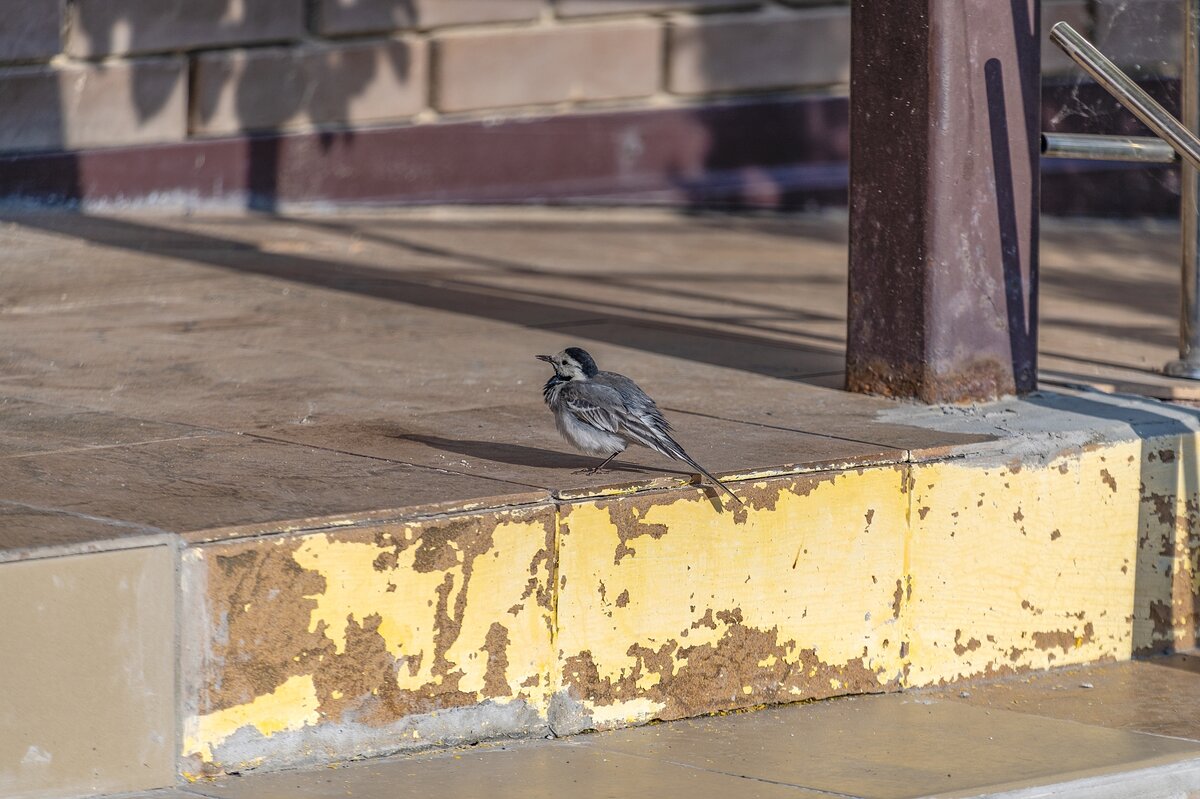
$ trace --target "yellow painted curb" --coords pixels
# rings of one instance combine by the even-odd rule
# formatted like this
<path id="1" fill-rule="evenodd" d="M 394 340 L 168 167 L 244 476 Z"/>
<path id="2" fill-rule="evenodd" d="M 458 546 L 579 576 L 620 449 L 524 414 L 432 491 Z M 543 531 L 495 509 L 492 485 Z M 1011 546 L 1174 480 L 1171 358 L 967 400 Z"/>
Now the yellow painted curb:
<path id="1" fill-rule="evenodd" d="M 502 735 L 572 732 L 791 701 L 926 685 L 964 677 L 1128 657 L 1138 651 L 1195 645 L 1197 622 L 1197 518 L 1200 506 L 1195 438 L 1189 434 L 1079 448 L 1035 463 L 947 460 L 764 478 L 735 484 L 745 507 L 723 507 L 699 488 L 592 498 L 547 505 L 193 547 L 184 558 L 185 580 L 202 615 L 189 630 L 183 770 L 192 773 L 315 762 Z"/>

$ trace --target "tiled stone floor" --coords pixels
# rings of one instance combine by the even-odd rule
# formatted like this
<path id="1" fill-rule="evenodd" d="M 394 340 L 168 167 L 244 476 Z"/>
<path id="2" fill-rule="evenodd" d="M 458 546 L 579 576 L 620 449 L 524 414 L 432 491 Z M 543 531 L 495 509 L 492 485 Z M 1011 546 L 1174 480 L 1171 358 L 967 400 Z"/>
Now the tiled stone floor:
<path id="1" fill-rule="evenodd" d="M 649 452 L 629 452 L 612 475 L 574 475 L 589 462 L 561 443 L 539 398 L 547 370 L 532 355 L 583 345 L 605 366 L 634 376 L 661 401 L 691 454 L 719 475 L 766 467 L 867 463 L 912 458 L 981 440 L 981 435 L 940 432 L 898 421 L 894 402 L 839 392 L 844 330 L 846 233 L 843 217 L 680 217 L 657 212 L 479 211 L 271 218 L 13 216 L 0 229 L 6 259 L 0 292 L 0 513 L 15 523 L 0 526 L 0 550 L 9 559 L 40 545 L 85 546 L 97 540 L 168 531 L 203 540 L 334 514 L 460 507 L 482 501 L 525 502 L 552 492 L 590 492 L 615 483 L 669 485 L 690 479 L 677 465 Z M 1043 247 L 1043 375 L 1053 385 L 1088 380 L 1152 392 L 1192 390 L 1153 373 L 1173 352 L 1177 295 L 1172 227 L 1084 224 L 1047 224 Z"/>

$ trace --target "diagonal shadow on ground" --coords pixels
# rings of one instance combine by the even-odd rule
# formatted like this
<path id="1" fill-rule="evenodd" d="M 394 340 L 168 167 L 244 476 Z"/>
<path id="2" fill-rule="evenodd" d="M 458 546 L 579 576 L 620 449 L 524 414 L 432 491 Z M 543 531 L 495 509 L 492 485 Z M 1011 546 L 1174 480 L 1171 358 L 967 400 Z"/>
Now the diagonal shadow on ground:
<path id="1" fill-rule="evenodd" d="M 556 298 L 518 289 L 503 289 L 466 280 L 407 274 L 403 271 L 340 260 L 270 252 L 240 242 L 196 232 L 168 229 L 126 219 L 55 215 L 11 216 L 8 221 L 31 228 L 87 240 L 95 244 L 157 254 L 226 270 L 269 277 L 505 323 L 529 329 L 552 329 L 583 339 L 774 377 L 805 382 L 840 371 L 845 363 L 842 348 L 809 346 L 754 335 L 712 330 L 704 316 L 685 320 L 654 318 L 620 311 L 609 306 L 598 311 L 587 303 L 587 298 Z"/>
<path id="2" fill-rule="evenodd" d="M 601 459 L 538 448 L 499 442 L 464 439 L 454 439 L 418 434 L 401 434 L 392 437 L 422 444 L 437 449 L 479 459 L 523 466 L 550 468 L 577 469 L 597 467 Z M 689 475 L 689 473 L 667 468 L 651 468 L 614 460 L 606 467 L 606 471 Z"/>

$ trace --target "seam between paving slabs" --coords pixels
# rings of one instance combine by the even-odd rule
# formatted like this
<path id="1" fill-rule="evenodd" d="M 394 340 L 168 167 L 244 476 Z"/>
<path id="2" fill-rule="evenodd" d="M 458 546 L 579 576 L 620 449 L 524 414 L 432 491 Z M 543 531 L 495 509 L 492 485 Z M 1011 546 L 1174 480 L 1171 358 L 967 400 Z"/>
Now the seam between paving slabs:
<path id="1" fill-rule="evenodd" d="M 878 441 L 835 435 L 828 433 L 809 430 L 799 426 L 787 426 L 779 424 L 771 424 L 756 420 L 733 419 L 729 417 L 689 410 L 677 407 L 663 406 L 665 410 L 686 415 L 760 427 L 760 428 L 805 434 L 828 439 L 881 447 L 893 450 L 900 449 Z M 911 454 L 912 450 L 904 450 L 905 455 Z"/>
<path id="2" fill-rule="evenodd" d="M 914 464 L 910 462 L 901 465 L 901 490 L 906 493 L 905 510 L 905 520 L 900 577 L 901 583 L 897 586 L 898 596 L 898 604 L 896 619 L 899 624 L 901 641 L 899 656 L 900 673 L 897 678 L 901 687 L 908 687 L 911 663 L 910 656 L 912 633 L 912 614 L 909 609 L 911 601 L 912 581 L 911 559 L 914 534 L 914 526 L 912 520 L 914 508 L 915 483 Z"/>
<path id="3" fill-rule="evenodd" d="M 81 453 L 123 448 L 128 448 L 180 441 L 188 441 L 206 437 L 202 434 L 149 439 L 111 444 L 100 444 L 30 452 L 23 452 L 14 454 L 0 455 L 0 460 L 13 460 L 45 456 Z"/>
<path id="4" fill-rule="evenodd" d="M 180 754 L 183 748 L 185 719 L 184 706 L 184 675 L 182 665 L 184 661 L 183 640 L 184 611 L 185 601 L 183 581 L 183 557 L 188 547 L 179 536 L 173 536 L 170 544 L 173 556 L 172 561 L 174 576 L 173 588 L 174 602 L 173 637 L 171 648 L 174 697 L 171 728 L 172 742 L 172 768 L 177 782 L 180 771 Z"/>
<path id="5" fill-rule="evenodd" d="M 60 514 L 83 520 L 93 521 L 109 526 L 125 528 L 141 531 L 149 535 L 155 535 L 172 534 L 172 531 L 150 525 L 107 517 L 72 511 L 57 507 L 41 506 L 10 499 L 0 499 L 0 505 L 5 505 L 31 511 Z"/>
<path id="6" fill-rule="evenodd" d="M 580 745 L 611 754 L 619 754 L 697 771 L 744 779 L 750 781 L 801 789 L 844 799 L 864 799 L 860 794 L 851 794 L 794 782 L 777 780 L 730 771 L 709 768 L 693 763 L 676 761 L 668 757 L 657 757 L 629 751 L 608 749 L 603 743 L 598 743 L 591 740 L 581 740 Z M 810 704 L 812 700 L 802 700 L 794 703 L 784 703 L 792 705 Z"/>
<path id="7" fill-rule="evenodd" d="M 398 465 L 409 466 L 414 468 L 447 474 L 466 475 L 498 483 L 542 490 L 541 486 L 475 473 L 458 471 L 450 469 L 419 464 L 378 455 L 350 451 L 339 448 L 299 442 L 288 439 L 269 436 L 257 433 L 238 433 L 239 436 L 292 446 L 295 446 L 373 460 Z"/>

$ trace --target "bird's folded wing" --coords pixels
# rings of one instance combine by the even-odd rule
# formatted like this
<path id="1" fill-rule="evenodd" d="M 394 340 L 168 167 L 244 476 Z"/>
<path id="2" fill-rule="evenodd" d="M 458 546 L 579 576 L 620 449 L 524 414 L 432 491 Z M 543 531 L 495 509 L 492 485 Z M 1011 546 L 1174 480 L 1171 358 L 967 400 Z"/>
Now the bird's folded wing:
<path id="1" fill-rule="evenodd" d="M 600 372 L 591 382 L 613 388 L 619 395 L 629 414 L 643 419 L 656 430 L 669 433 L 673 428 L 659 410 L 654 400 L 641 389 L 634 381 L 623 375 L 611 372 Z"/>
<path id="2" fill-rule="evenodd" d="M 582 421 L 606 432 L 615 433 L 622 427 L 622 418 L 627 412 L 619 394 L 613 389 L 599 384 L 571 382 L 564 387 L 561 399 L 567 409 Z"/>

